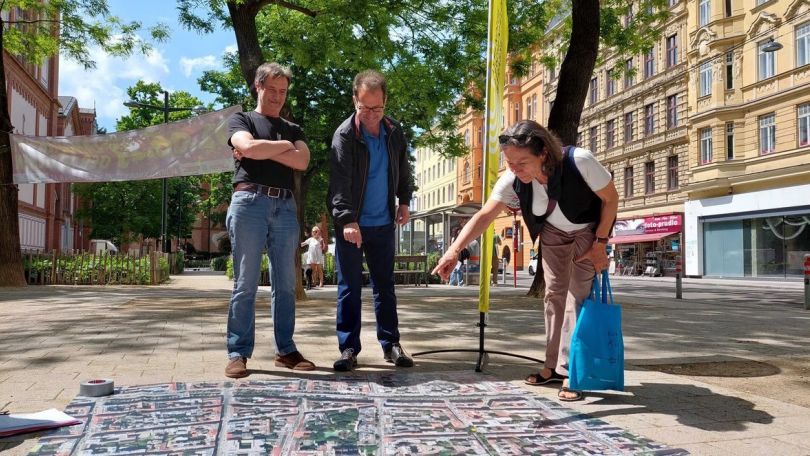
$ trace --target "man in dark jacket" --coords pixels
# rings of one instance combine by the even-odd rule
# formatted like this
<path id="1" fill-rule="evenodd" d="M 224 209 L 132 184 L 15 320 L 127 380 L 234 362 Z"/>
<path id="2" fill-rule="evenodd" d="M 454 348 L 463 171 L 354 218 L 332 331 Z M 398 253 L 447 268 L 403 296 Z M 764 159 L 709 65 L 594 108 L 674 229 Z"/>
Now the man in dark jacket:
<path id="1" fill-rule="evenodd" d="M 412 193 L 410 168 L 406 141 L 400 125 L 383 113 L 387 98 L 386 83 L 382 74 L 370 70 L 358 73 L 353 82 L 353 96 L 356 112 L 340 125 L 333 136 L 331 151 L 331 172 L 327 203 L 334 221 L 336 236 L 336 267 L 338 279 L 337 318 L 337 334 L 341 356 L 334 364 L 335 371 L 350 371 L 357 365 L 357 356 L 361 350 L 360 336 L 361 322 L 361 295 L 364 253 L 373 288 L 375 313 L 377 324 L 377 337 L 382 347 L 385 360 L 401 367 L 412 367 L 413 361 L 400 345 L 393 270 L 396 240 L 396 223 L 402 225 L 409 221 L 409 205 Z"/>

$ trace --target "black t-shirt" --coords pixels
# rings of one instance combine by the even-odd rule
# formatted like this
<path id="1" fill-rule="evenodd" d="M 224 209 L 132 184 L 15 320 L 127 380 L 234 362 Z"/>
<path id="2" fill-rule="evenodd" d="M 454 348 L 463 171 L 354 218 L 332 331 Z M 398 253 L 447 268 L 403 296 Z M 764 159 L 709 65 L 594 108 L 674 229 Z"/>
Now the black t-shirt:
<path id="1" fill-rule="evenodd" d="M 293 143 L 297 141 L 305 141 L 304 133 L 300 126 L 279 117 L 271 117 L 263 115 L 255 111 L 235 113 L 229 120 L 229 128 L 228 145 L 232 147 L 231 138 L 235 132 L 248 131 L 255 139 L 274 140 L 287 140 Z M 232 183 L 249 182 L 274 187 L 289 189 L 293 189 L 293 169 L 273 160 L 258 160 L 246 158 L 234 159 L 235 171 Z"/>

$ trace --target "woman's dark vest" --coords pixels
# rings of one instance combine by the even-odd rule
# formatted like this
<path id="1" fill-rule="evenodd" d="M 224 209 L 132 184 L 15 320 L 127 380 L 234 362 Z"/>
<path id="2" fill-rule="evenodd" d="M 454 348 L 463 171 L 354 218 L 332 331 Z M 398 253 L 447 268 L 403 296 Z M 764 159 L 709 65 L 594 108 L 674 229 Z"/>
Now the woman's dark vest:
<path id="1" fill-rule="evenodd" d="M 558 166 L 553 175 L 549 177 L 547 188 L 549 200 L 549 205 L 545 214 L 540 216 L 534 215 L 532 211 L 533 190 L 531 183 L 525 184 L 515 177 L 513 188 L 518 197 L 525 224 L 529 231 L 532 242 L 537 239 L 547 218 L 557 205 L 569 221 L 580 224 L 589 223 L 598 223 L 600 219 L 602 203 L 601 199 L 593 192 L 583 178 L 576 165 L 573 154 L 574 148 L 567 145 L 564 150 L 561 166 Z"/>

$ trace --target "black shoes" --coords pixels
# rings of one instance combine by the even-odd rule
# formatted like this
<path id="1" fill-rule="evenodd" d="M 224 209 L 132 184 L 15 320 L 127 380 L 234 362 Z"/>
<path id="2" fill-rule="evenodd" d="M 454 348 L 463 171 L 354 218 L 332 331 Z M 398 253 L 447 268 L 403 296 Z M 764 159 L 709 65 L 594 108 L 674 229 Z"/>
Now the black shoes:
<path id="1" fill-rule="evenodd" d="M 333 367 L 335 371 L 344 372 L 350 371 L 354 369 L 357 365 L 357 359 L 352 348 L 346 348 L 342 353 L 340 358 L 334 363 Z"/>
<path id="2" fill-rule="evenodd" d="M 404 349 L 398 342 L 392 345 L 390 350 L 384 353 L 384 357 L 386 361 L 394 364 L 399 367 L 412 367 L 414 364 L 412 359 L 407 353 Z"/>

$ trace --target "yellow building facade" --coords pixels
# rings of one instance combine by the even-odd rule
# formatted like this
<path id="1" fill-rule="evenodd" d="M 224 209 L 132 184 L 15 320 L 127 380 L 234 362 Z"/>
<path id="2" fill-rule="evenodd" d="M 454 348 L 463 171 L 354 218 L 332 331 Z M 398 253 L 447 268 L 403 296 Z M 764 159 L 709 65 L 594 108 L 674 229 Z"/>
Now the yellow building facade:
<path id="1" fill-rule="evenodd" d="M 723 2 L 715 0 L 696 0 L 686 3 L 689 11 L 690 104 L 692 108 L 689 157 L 691 165 L 685 214 L 686 274 L 695 276 L 792 278 L 801 276 L 804 256 L 810 253 L 810 2 L 787 0 Z"/>

